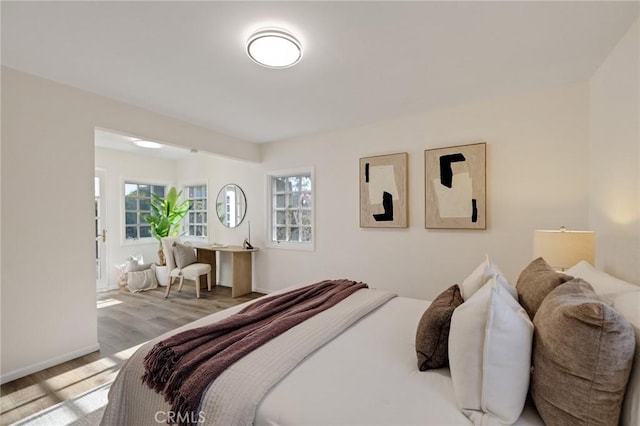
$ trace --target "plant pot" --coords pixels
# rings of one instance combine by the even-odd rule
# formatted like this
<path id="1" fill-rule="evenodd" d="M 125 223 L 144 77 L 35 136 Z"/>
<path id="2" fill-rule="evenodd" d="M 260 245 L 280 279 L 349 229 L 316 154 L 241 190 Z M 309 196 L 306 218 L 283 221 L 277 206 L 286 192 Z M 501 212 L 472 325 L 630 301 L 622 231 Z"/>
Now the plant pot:
<path id="1" fill-rule="evenodd" d="M 159 285 L 162 286 L 167 286 L 169 283 L 169 271 L 168 266 L 164 265 L 165 266 L 159 266 L 157 264 L 155 268 L 156 272 L 156 277 Z"/>

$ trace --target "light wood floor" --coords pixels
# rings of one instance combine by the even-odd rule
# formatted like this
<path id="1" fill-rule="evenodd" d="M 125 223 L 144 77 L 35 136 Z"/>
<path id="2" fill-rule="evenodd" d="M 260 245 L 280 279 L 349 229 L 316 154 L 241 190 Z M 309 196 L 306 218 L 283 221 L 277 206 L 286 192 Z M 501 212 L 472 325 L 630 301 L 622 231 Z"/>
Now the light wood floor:
<path id="1" fill-rule="evenodd" d="M 252 293 L 242 297 L 231 298 L 231 288 L 217 286 L 210 292 L 202 290 L 200 299 L 196 299 L 194 287 L 187 282 L 180 294 L 173 289 L 168 299 L 163 298 L 165 288 L 161 288 L 137 294 L 114 291 L 98 293 L 97 300 L 99 351 L 87 355 L 5 384 L 0 387 L 0 425 L 7 425 L 65 400 L 73 398 L 97 386 L 113 380 L 124 361 L 143 343 L 168 331 L 215 312 L 261 296 L 261 293 Z"/>

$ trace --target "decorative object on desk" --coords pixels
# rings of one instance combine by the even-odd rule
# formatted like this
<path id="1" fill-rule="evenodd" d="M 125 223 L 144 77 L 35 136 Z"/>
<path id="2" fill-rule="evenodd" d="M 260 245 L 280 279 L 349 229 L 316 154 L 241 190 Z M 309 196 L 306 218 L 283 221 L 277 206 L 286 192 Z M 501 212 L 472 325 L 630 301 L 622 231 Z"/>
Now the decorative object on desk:
<path id="1" fill-rule="evenodd" d="M 243 248 L 246 249 L 253 249 L 253 247 L 250 242 L 251 240 L 250 225 L 250 221 L 248 221 L 248 236 L 243 242 Z"/>
<path id="2" fill-rule="evenodd" d="M 536 230 L 534 234 L 534 242 L 533 246 L 534 258 L 539 257 L 543 257 L 552 268 L 563 271 L 584 260 L 594 266 L 595 260 L 595 233 L 592 231 L 569 231 L 563 226 L 558 230 Z"/>
<path id="3" fill-rule="evenodd" d="M 425 150 L 425 228 L 458 229 L 486 229 L 485 205 L 486 191 L 486 143 L 475 144 Z"/>
<path id="4" fill-rule="evenodd" d="M 399 153 L 387 155 L 360 158 L 360 227 L 383 228 L 392 227 L 406 228 L 408 224 L 408 218 L 407 163 L 408 153 Z"/>
<path id="5" fill-rule="evenodd" d="M 247 207 L 245 194 L 241 188 L 235 184 L 227 184 L 222 187 L 217 195 L 216 204 L 216 214 L 219 220 L 225 227 L 234 228 L 241 224 L 246 214 Z"/>
<path id="6" fill-rule="evenodd" d="M 180 231 L 180 222 L 187 213 L 191 206 L 189 200 L 179 201 L 182 191 L 177 191 L 175 187 L 171 187 L 166 196 L 162 198 L 157 195 L 152 193 L 151 207 L 152 213 L 144 216 L 144 220 L 150 224 L 152 236 L 158 240 L 159 244 L 159 252 L 158 250 L 159 264 L 162 266 L 166 264 L 162 247 L 162 238 L 178 236 Z"/>

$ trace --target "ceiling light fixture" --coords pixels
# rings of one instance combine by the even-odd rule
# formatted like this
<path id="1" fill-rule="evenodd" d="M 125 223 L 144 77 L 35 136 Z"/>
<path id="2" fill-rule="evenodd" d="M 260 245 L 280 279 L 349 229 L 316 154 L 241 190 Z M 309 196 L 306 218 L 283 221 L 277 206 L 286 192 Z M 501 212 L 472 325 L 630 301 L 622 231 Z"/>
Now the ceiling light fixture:
<path id="1" fill-rule="evenodd" d="M 140 147 L 152 149 L 159 149 L 163 146 L 159 143 L 145 140 L 141 140 L 137 139 L 132 141 L 134 144 Z"/>
<path id="2" fill-rule="evenodd" d="M 247 42 L 247 53 L 252 60 L 260 65 L 271 68 L 287 68 L 293 66 L 301 60 L 303 52 L 301 43 L 292 35 L 288 32 L 284 30 L 276 28 L 269 28 L 260 30 L 251 35 Z"/>

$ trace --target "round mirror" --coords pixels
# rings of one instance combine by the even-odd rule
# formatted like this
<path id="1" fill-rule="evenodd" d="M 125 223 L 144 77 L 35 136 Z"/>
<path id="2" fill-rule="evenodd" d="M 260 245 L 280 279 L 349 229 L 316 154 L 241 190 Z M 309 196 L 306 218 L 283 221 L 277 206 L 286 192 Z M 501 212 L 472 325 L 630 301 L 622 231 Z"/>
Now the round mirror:
<path id="1" fill-rule="evenodd" d="M 244 192 L 238 185 L 232 184 L 227 184 L 221 188 L 217 196 L 216 205 L 216 210 L 217 216 L 220 221 L 225 227 L 232 228 L 237 227 L 244 219 L 246 212 L 246 198 Z"/>

